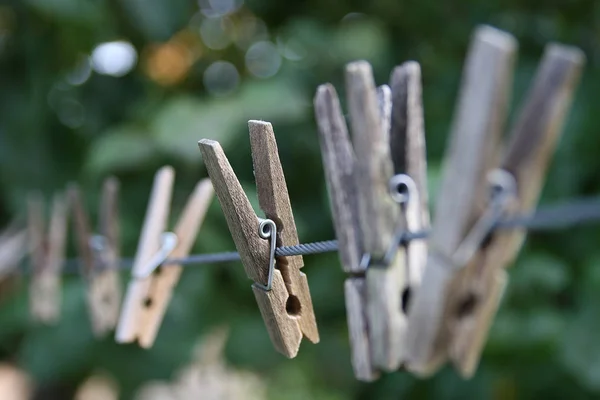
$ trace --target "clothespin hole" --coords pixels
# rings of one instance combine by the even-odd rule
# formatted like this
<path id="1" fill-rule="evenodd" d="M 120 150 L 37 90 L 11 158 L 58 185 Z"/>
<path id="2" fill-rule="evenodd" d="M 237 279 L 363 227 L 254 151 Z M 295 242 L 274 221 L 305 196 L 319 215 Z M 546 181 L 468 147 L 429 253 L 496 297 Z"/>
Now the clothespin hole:
<path id="1" fill-rule="evenodd" d="M 300 300 L 294 295 L 290 295 L 287 300 L 286 303 L 286 311 L 288 315 L 293 316 L 299 316 L 301 313 L 301 309 L 302 309 Z"/>
<path id="2" fill-rule="evenodd" d="M 457 317 L 461 318 L 466 316 L 472 314 L 476 307 L 479 300 L 478 296 L 473 293 L 469 293 L 459 304 L 457 311 Z"/>
<path id="3" fill-rule="evenodd" d="M 153 302 L 151 298 L 147 297 L 144 301 L 144 307 L 148 308 L 152 306 Z"/>
<path id="4" fill-rule="evenodd" d="M 401 308 L 405 314 L 408 312 L 408 307 L 411 295 L 411 289 L 407 286 L 403 291 L 402 295 L 401 300 L 402 301 Z"/>

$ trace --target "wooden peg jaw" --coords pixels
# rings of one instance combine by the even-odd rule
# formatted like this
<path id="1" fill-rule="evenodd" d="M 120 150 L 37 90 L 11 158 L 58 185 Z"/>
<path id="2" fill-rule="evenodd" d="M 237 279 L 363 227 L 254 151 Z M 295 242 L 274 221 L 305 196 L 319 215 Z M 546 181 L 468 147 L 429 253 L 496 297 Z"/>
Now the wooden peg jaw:
<path id="1" fill-rule="evenodd" d="M 174 289 L 181 275 L 181 265 L 158 266 L 160 273 L 153 271 L 146 277 L 139 276 L 147 267 L 148 262 L 154 257 L 161 247 L 161 237 L 167 226 L 174 176 L 174 170 L 170 167 L 163 167 L 157 172 L 141 236 L 132 271 L 133 275 L 128 287 L 117 331 L 117 342 L 132 342 L 136 340 L 141 347 L 148 348 L 152 346 L 156 338 Z M 188 255 L 194 244 L 213 195 L 212 185 L 207 178 L 198 183 L 188 200 L 174 230 L 178 242 L 169 255 L 169 258 L 183 258 Z"/>
<path id="2" fill-rule="evenodd" d="M 57 193 L 53 199 L 49 229 L 47 236 L 44 231 L 43 216 L 43 203 L 41 197 L 33 196 L 28 201 L 29 212 L 28 231 L 31 244 L 31 250 L 34 267 L 30 289 L 30 311 L 33 318 L 37 321 L 47 324 L 53 324 L 59 319 L 61 306 L 60 277 L 65 256 L 67 227 L 67 214 L 68 206 L 65 197 L 62 193 Z"/>
<path id="3" fill-rule="evenodd" d="M 314 105 L 325 174 L 336 235 L 338 239 L 341 264 L 346 273 L 365 273 L 365 268 L 361 264 L 362 248 L 356 191 L 355 168 L 356 163 L 353 149 L 335 88 L 331 84 L 320 85 L 315 96 Z M 373 366 L 366 308 L 367 300 L 365 277 L 352 277 L 345 280 L 345 300 L 353 369 L 357 379 L 368 382 L 376 380 L 379 376 L 377 369 Z"/>
<path id="4" fill-rule="evenodd" d="M 409 346 L 412 352 L 409 365 L 417 373 L 427 375 L 435 371 L 448 356 L 462 376 L 469 377 L 475 372 L 485 341 L 507 281 L 504 269 L 516 255 L 523 238 L 523 232 L 493 232 L 486 241 L 485 247 L 478 248 L 466 264 L 453 266 L 448 261 L 486 206 L 489 187 L 482 178 L 499 164 L 504 174 L 514 180 L 516 187 L 516 197 L 504 207 L 504 216 L 531 211 L 539 195 L 546 167 L 553 149 L 583 63 L 581 51 L 550 45 L 539 69 L 520 118 L 514 128 L 511 141 L 502 163 L 497 162 L 494 149 L 488 146 L 497 142 L 505 115 L 509 82 L 515 43 L 507 34 L 488 27 L 478 29 L 466 66 L 462 94 L 455 123 L 437 210 L 431 241 L 438 251 L 430 254 L 421 292 L 416 296 L 410 311 Z M 486 149 L 474 148 L 478 143 Z"/>
<path id="5" fill-rule="evenodd" d="M 306 276 L 300 270 L 303 264 L 301 256 L 278 257 L 273 272 L 272 290 L 266 291 L 254 284 L 252 288 L 271 339 L 277 351 L 290 358 L 296 356 L 303 336 L 315 344 L 319 341 L 319 337 Z M 268 282 L 270 249 L 268 241 L 258 236 L 259 221 L 248 200 L 219 143 L 211 140 L 204 139 L 198 142 L 203 158 L 246 272 L 247 276 L 259 285 Z M 277 224 L 277 245 L 292 245 L 299 244 L 284 177 L 271 124 L 260 121 L 249 121 L 251 146 L 260 206 L 267 217 Z"/>
<path id="6" fill-rule="evenodd" d="M 79 188 L 76 184 L 71 184 L 69 188 L 69 198 L 74 217 L 74 221 L 79 258 L 82 265 L 81 272 L 86 282 L 87 288 L 87 300 L 92 330 L 95 336 L 103 337 L 115 328 L 119 315 L 121 299 L 121 291 L 118 273 L 119 252 L 118 243 L 117 197 L 119 184 L 116 178 L 107 178 L 103 184 L 102 199 L 100 209 L 100 224 L 99 235 L 93 237 L 88 217 Z"/>
<path id="7" fill-rule="evenodd" d="M 449 146 L 443 164 L 443 173 L 429 245 L 430 250 L 420 289 L 412 297 L 409 312 L 407 343 L 408 353 L 407 368 L 419 375 L 427 376 L 435 372 L 447 358 L 448 344 L 452 337 L 445 319 L 450 286 L 456 270 L 447 262 L 457 249 L 480 212 L 486 191 L 485 174 L 494 164 L 508 101 L 508 91 L 516 45 L 516 41 L 508 34 L 488 27 L 478 28 L 473 36 L 463 72 L 462 83 L 451 131 Z"/>
<path id="8" fill-rule="evenodd" d="M 401 67 L 399 77 L 392 76 L 393 93 L 385 84 L 376 91 L 370 66 L 367 62 L 355 62 L 347 67 L 347 88 L 354 147 L 350 142 L 335 90 L 329 84 L 320 86 L 315 97 L 315 109 L 326 176 L 337 236 L 340 244 L 340 255 L 345 272 L 365 273 L 365 265 L 361 265 L 362 254 L 368 254 L 377 262 L 384 258 L 398 229 L 403 226 L 418 230 L 428 225 L 427 196 L 424 189 L 425 212 L 421 208 L 422 202 L 417 194 L 410 207 L 404 208 L 394 201 L 390 193 L 390 180 L 395 171 L 410 175 L 418 173 L 413 190 L 416 194 L 419 187 L 426 187 L 426 169 L 421 101 L 420 74 L 418 64 L 414 63 Z M 413 263 L 408 260 L 404 248 L 400 248 L 388 266 L 373 266 L 366 271 L 366 278 L 349 278 L 346 282 L 346 303 L 355 376 L 361 380 L 372 381 L 378 377 L 378 370 L 392 371 L 398 368 L 404 360 L 404 335 L 406 331 L 406 316 L 402 305 L 407 285 L 418 284 L 426 257 L 424 243 L 419 243 L 408 253 Z M 418 153 L 408 158 L 408 145 L 412 146 Z M 393 164 L 395 159 L 404 160 L 397 165 Z"/>
<path id="9" fill-rule="evenodd" d="M 144 323 L 139 335 L 139 342 L 142 347 L 149 347 L 153 344 L 165 314 L 174 289 L 180 278 L 182 270 L 181 265 L 170 265 L 160 268 L 160 273 L 153 275 L 151 287 L 147 297 L 149 303 L 145 309 Z M 197 237 L 207 211 L 213 197 L 214 192 L 210 179 L 202 179 L 196 186 L 193 192 L 190 196 L 176 225 L 174 231 L 178 239 L 177 245 L 169 257 L 175 259 L 188 257 Z"/>
<path id="10" fill-rule="evenodd" d="M 544 182 L 544 176 L 553 153 L 572 102 L 573 94 L 578 83 L 585 60 L 582 52 L 576 48 L 551 44 L 547 47 L 525 102 L 511 134 L 511 138 L 500 168 L 512 175 L 517 185 L 516 198 L 507 213 L 527 214 L 533 211 L 540 195 Z M 463 290 L 452 293 L 460 296 L 451 299 L 453 304 L 462 304 L 469 296 L 482 299 L 469 314 L 457 320 L 453 325 L 452 340 L 450 347 L 450 358 L 462 376 L 471 377 L 475 371 L 490 328 L 506 285 L 507 280 L 504 268 L 510 265 L 517 254 L 525 238 L 525 233 L 517 230 L 505 232 L 495 232 L 491 237 L 486 247 L 457 277 L 457 284 L 463 285 Z"/>
<path id="11" fill-rule="evenodd" d="M 172 167 L 164 166 L 156 173 L 137 251 L 133 262 L 132 273 L 134 275 L 143 271 L 147 264 L 159 250 L 161 246 L 161 234 L 165 232 L 169 211 L 175 172 Z M 116 330 L 115 339 L 118 343 L 128 343 L 136 341 L 140 335 L 140 329 L 143 325 L 144 309 L 152 280 L 152 276 L 144 278 L 138 278 L 132 277 L 128 285 Z"/>
<path id="12" fill-rule="evenodd" d="M 391 120 L 390 144 L 395 174 L 405 174 L 413 180 L 407 183 L 409 198 L 408 203 L 402 207 L 403 212 L 401 216 L 408 232 L 419 232 L 429 228 L 430 222 L 428 203 L 427 166 L 424 121 L 422 100 L 421 71 L 419 63 L 410 60 L 395 68 L 390 77 L 390 84 L 392 92 L 393 108 Z M 427 260 L 427 246 L 425 240 L 413 240 L 406 245 L 407 269 L 407 281 L 408 299 L 420 286 L 423 273 Z"/>

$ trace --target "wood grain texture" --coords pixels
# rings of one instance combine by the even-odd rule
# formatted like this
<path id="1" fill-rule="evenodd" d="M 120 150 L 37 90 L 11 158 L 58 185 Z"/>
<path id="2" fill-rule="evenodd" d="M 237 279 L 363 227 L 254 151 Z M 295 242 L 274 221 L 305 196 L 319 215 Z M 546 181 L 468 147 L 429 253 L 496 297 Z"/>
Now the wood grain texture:
<path id="1" fill-rule="evenodd" d="M 408 203 L 404 208 L 404 214 L 406 229 L 411 232 L 421 231 L 429 228 L 430 222 L 428 203 L 427 168 L 424 123 L 422 100 L 421 73 L 420 66 L 417 62 L 409 61 L 395 68 L 390 77 L 393 104 L 392 108 L 390 138 L 390 144 L 395 173 L 407 174 L 414 181 L 415 187 L 409 188 L 411 195 Z M 408 286 L 413 292 L 420 284 L 427 257 L 427 246 L 425 240 L 413 240 L 406 246 L 408 271 Z"/>
<path id="2" fill-rule="evenodd" d="M 259 221 L 232 168 L 219 143 L 208 139 L 204 139 L 198 142 L 203 158 L 228 225 L 248 277 L 254 281 L 266 284 L 268 278 L 269 254 L 269 242 L 258 235 Z M 297 355 L 303 334 L 298 322 L 298 317 L 289 315 L 286 310 L 286 305 L 289 297 L 284 279 L 279 269 L 275 269 L 273 273 L 273 281 L 272 290 L 265 291 L 253 285 L 253 291 L 268 332 L 275 349 L 286 357 L 291 358 Z"/>
<path id="3" fill-rule="evenodd" d="M 420 290 L 413 296 L 409 311 L 409 325 L 407 338 L 408 358 L 408 367 L 418 374 L 427 375 L 433 372 L 447 356 L 447 343 L 451 339 L 448 325 L 444 318 L 452 277 L 449 260 L 482 210 L 486 191 L 485 176 L 497 158 L 497 147 L 506 114 L 516 41 L 510 35 L 489 27 L 480 27 L 476 31 L 472 40 L 464 69 L 458 103 L 451 131 L 449 146 L 444 159 L 443 173 L 429 245 L 431 249 Z"/>
<path id="4" fill-rule="evenodd" d="M 182 267 L 178 265 L 169 265 L 165 267 L 161 267 L 159 272 L 153 275 L 152 283 L 147 298 L 151 301 L 144 306 L 144 313 L 141 331 L 139 337 L 139 342 L 142 347 L 151 347 L 154 342 L 173 292 L 182 272 Z M 196 240 L 200 228 L 213 197 L 214 192 L 210 179 L 203 179 L 196 185 L 195 189 L 188 200 L 174 230 L 178 240 L 177 246 L 170 254 L 169 258 L 183 258 L 188 256 Z"/>
<path id="5" fill-rule="evenodd" d="M 339 254 L 344 271 L 350 273 L 357 273 L 365 270 L 360 264 L 362 253 L 362 248 L 358 210 L 358 201 L 355 195 L 357 191 L 355 176 L 355 156 L 341 109 L 338 96 L 332 84 L 325 84 L 318 87 L 314 101 L 315 115 L 318 126 L 319 138 L 327 187 L 335 230 L 339 245 Z"/>
<path id="6" fill-rule="evenodd" d="M 362 248 L 358 210 L 358 200 L 356 196 L 355 163 L 354 153 L 335 88 L 330 83 L 318 87 L 314 101 L 315 113 L 319 131 L 319 138 L 327 186 L 336 234 L 339 244 L 339 254 L 344 271 L 350 273 L 365 272 L 361 266 Z M 365 278 L 348 278 L 345 283 L 345 300 L 352 361 L 355 377 L 360 380 L 370 382 L 376 380 L 379 375 L 372 362 L 366 307 L 367 301 Z"/>
<path id="7" fill-rule="evenodd" d="M 268 279 L 269 251 L 269 242 L 259 237 L 258 233 L 259 227 L 259 220 L 220 145 L 217 141 L 204 139 L 199 141 L 199 145 L 203 159 L 237 249 L 240 255 L 246 274 L 252 281 L 266 284 Z"/>
<path id="8" fill-rule="evenodd" d="M 164 166 L 156 174 L 140 238 L 132 269 L 133 274 L 143 270 L 148 262 L 161 247 L 161 235 L 165 230 L 169 213 L 172 190 L 175 172 L 172 167 Z M 148 277 L 144 279 L 132 278 L 128 285 L 117 327 L 115 338 L 118 343 L 126 343 L 135 341 L 140 334 L 140 328 L 143 321 L 143 307 L 150 288 L 152 277 Z"/>
<path id="9" fill-rule="evenodd" d="M 285 179 L 272 126 L 269 122 L 250 120 L 249 125 L 251 148 L 259 202 L 260 207 L 265 214 L 266 218 L 273 220 L 277 226 L 277 246 L 291 246 L 299 244 L 297 232 Z M 278 257 L 276 261 L 276 268 L 281 272 L 289 297 L 287 310 L 296 320 L 299 325 L 304 336 L 313 343 L 319 343 L 319 336 L 307 279 L 306 275 L 300 271 L 304 265 L 301 255 L 289 257 Z"/>
<path id="10" fill-rule="evenodd" d="M 384 129 L 379 109 L 379 103 L 373 78 L 371 67 L 367 62 L 361 61 L 348 64 L 346 70 L 346 77 L 347 99 L 351 123 L 352 140 L 356 157 L 355 174 L 357 185 L 360 189 L 356 192 L 363 247 L 364 252 L 369 253 L 376 262 L 384 257 L 394 233 L 399 216 L 399 208 L 389 195 L 388 183 L 393 174 L 393 166 L 390 152 L 389 139 L 389 131 Z"/>
<path id="11" fill-rule="evenodd" d="M 362 381 L 371 382 L 377 379 L 380 375 L 376 368 L 374 368 L 371 353 L 371 347 L 369 339 L 369 331 L 367 313 L 365 306 L 367 301 L 366 283 L 364 278 L 349 278 L 344 282 L 347 319 L 351 350 L 352 364 L 356 378 Z"/>
<path id="12" fill-rule="evenodd" d="M 517 200 L 509 212 L 521 214 L 531 212 L 538 200 L 544 182 L 544 178 L 550 158 L 553 153 L 566 116 L 571 104 L 574 91 L 580 76 L 584 61 L 584 57 L 581 51 L 575 48 L 552 44 L 547 47 L 527 97 L 512 132 L 511 139 L 501 167 L 515 177 L 518 189 Z M 465 298 L 476 296 L 481 301 L 475 304 L 473 311 L 451 323 L 453 341 L 451 347 L 451 359 L 463 377 L 470 377 L 475 371 L 500 299 L 492 295 L 501 296 L 503 270 L 517 255 L 526 234 L 518 229 L 507 232 L 499 232 L 494 235 L 482 254 L 466 267 L 456 279 L 456 296 L 450 299 L 451 304 L 461 304 Z"/>
<path id="13" fill-rule="evenodd" d="M 404 249 L 400 247 L 389 265 L 379 265 L 376 258 L 373 266 L 367 270 L 366 276 L 367 290 L 367 314 L 369 322 L 369 335 L 371 342 L 372 360 L 374 365 L 385 371 L 394 371 L 399 368 L 404 358 L 405 350 L 406 317 L 403 310 L 403 294 L 407 284 L 407 261 Z M 376 165 L 384 165 L 391 175 L 378 177 L 378 182 L 372 182 L 373 186 L 385 185 L 385 191 L 381 187 L 381 207 L 386 207 L 392 204 L 396 211 L 396 221 L 387 221 L 388 226 L 381 228 L 385 231 L 393 222 L 395 226 L 392 235 L 403 223 L 399 205 L 393 201 L 390 203 L 389 184 L 393 169 L 391 154 L 376 153 L 372 154 L 369 163 Z M 377 140 L 382 140 L 389 147 L 389 133 L 391 126 L 392 100 L 390 88 L 386 85 L 382 85 L 377 90 L 377 95 L 380 119 L 380 128 L 384 133 Z M 385 157 L 385 160 L 377 160 L 376 157 Z M 386 248 L 390 246 L 391 240 L 387 243 Z"/>

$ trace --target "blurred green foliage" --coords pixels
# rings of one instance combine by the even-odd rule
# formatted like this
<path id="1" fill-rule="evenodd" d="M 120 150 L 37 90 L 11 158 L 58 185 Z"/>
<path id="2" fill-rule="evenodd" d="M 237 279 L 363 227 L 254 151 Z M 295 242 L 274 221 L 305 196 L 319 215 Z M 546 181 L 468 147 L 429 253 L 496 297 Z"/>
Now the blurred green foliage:
<path id="1" fill-rule="evenodd" d="M 549 1 L 517 0 L 420 1 L 376 0 L 239 1 L 137 0 L 4 0 L 0 7 L 0 223 L 24 213 L 24 196 L 32 189 L 42 189 L 48 196 L 75 179 L 82 184 L 93 216 L 99 201 L 100 181 L 109 173 L 122 180 L 121 213 L 124 256 L 134 253 L 154 172 L 161 165 L 172 164 L 177 172 L 172 214 L 175 219 L 195 181 L 206 176 L 196 142 L 204 137 L 220 140 L 251 199 L 256 199 L 246 125 L 247 119 L 266 119 L 274 127 L 302 242 L 334 238 L 311 103 L 317 84 L 331 81 L 343 95 L 343 65 L 360 57 L 372 62 L 378 83 L 385 83 L 394 65 L 413 58 L 422 64 L 430 184 L 433 198 L 465 52 L 474 26 L 488 22 L 515 35 L 521 44 L 514 84 L 513 112 L 528 85 L 546 42 L 558 41 L 582 47 L 589 60 L 547 182 L 542 203 L 595 194 L 600 186 L 600 141 L 596 97 L 600 87 L 600 3 L 590 0 Z M 356 382 L 351 370 L 342 286 L 344 277 L 335 254 L 304 257 L 322 338 L 319 345 L 303 344 L 298 358 L 289 361 L 273 350 L 240 263 L 186 268 L 154 347 L 148 351 L 91 337 L 82 282 L 76 275 L 65 278 L 62 321 L 55 327 L 33 325 L 28 317 L 26 280 L 21 280 L 0 307 L 0 355 L 28 371 L 37 382 L 39 399 L 65 399 L 90 372 L 104 369 L 117 378 L 127 400 L 144 381 L 169 378 L 190 359 L 195 340 L 215 325 L 228 324 L 232 331 L 225 351 L 230 364 L 257 371 L 267 382 L 271 399 L 523 398 L 591 398 L 600 392 L 600 228 L 588 227 L 530 236 L 511 274 L 511 280 L 476 377 L 464 382 L 448 367 L 430 380 L 420 381 L 403 372 L 391 373 L 372 385 Z M 137 66 L 120 78 L 89 71 L 88 57 L 98 43 L 125 39 L 137 49 Z M 216 200 L 196 241 L 195 253 L 233 250 L 234 246 Z M 216 83 L 228 90 L 212 90 L 205 71 L 217 61 L 229 61 L 239 73 Z M 211 26 L 206 24 L 211 6 L 235 4 L 237 8 Z M 248 53 L 254 41 L 273 42 L 277 53 Z"/>

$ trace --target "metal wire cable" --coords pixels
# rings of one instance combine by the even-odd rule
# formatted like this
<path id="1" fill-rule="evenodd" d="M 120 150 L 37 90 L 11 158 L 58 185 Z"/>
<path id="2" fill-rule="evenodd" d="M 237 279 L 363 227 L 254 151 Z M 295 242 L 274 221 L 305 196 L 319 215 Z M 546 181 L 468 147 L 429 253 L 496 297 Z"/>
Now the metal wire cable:
<path id="1" fill-rule="evenodd" d="M 517 229 L 532 231 L 545 231 L 561 229 L 600 221 L 600 198 L 587 198 L 556 205 L 543 207 L 530 214 L 515 216 L 502 220 L 495 226 L 494 230 Z M 338 251 L 338 240 L 333 240 L 300 244 L 292 246 L 284 246 L 276 248 L 275 255 L 280 256 L 311 255 Z M 222 252 L 191 255 L 184 258 L 168 259 L 161 265 L 178 265 L 182 266 L 202 264 L 210 264 L 239 261 L 241 256 L 236 252 Z M 403 232 L 400 243 L 404 244 L 412 240 L 428 238 L 429 230 L 415 232 Z M 126 269 L 131 268 L 132 259 L 121 259 L 120 268 Z M 67 273 L 77 262 L 77 258 L 67 261 Z"/>

